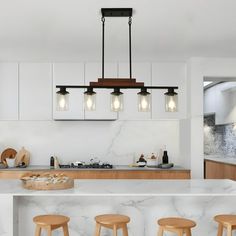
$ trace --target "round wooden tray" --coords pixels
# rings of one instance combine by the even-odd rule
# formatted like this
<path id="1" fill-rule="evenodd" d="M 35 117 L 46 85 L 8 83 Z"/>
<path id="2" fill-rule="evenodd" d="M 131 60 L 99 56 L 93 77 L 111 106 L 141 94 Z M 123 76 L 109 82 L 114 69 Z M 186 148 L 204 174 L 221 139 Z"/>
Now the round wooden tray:
<path id="1" fill-rule="evenodd" d="M 61 182 L 53 183 L 45 181 L 41 181 L 29 179 L 24 179 L 24 177 L 20 180 L 22 180 L 22 185 L 25 189 L 32 190 L 58 190 L 69 189 L 74 187 L 74 180 L 70 178 L 68 178 L 66 182 L 59 183 Z"/>

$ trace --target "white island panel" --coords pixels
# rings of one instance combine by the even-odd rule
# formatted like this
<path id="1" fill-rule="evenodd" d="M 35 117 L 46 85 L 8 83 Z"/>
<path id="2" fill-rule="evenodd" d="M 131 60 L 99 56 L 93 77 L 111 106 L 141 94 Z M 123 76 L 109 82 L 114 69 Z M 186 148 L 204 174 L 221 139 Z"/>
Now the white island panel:
<path id="1" fill-rule="evenodd" d="M 42 214 L 62 214 L 70 217 L 69 228 L 70 236 L 89 236 L 94 235 L 95 227 L 94 216 L 101 214 L 109 214 L 113 213 L 124 214 L 130 217 L 131 221 L 128 225 L 129 236 L 156 236 L 158 228 L 157 224 L 157 220 L 163 217 L 167 217 L 172 216 L 189 218 L 197 222 L 197 226 L 192 231 L 192 236 L 213 236 L 217 235 L 217 225 L 213 218 L 216 214 L 229 213 L 236 214 L 236 208 L 235 204 L 236 196 L 225 197 L 219 196 L 202 196 L 198 197 L 194 196 L 187 196 L 181 197 L 175 196 L 137 197 L 133 196 L 121 197 L 60 197 L 27 197 L 20 197 L 19 202 L 18 218 L 19 226 L 18 236 L 34 235 L 35 226 L 32 221 L 34 216 Z M 102 228 L 102 236 L 112 236 L 112 231 Z M 58 230 L 52 235 L 58 236 L 62 235 L 62 231 Z M 166 232 L 165 236 L 175 236 Z"/>

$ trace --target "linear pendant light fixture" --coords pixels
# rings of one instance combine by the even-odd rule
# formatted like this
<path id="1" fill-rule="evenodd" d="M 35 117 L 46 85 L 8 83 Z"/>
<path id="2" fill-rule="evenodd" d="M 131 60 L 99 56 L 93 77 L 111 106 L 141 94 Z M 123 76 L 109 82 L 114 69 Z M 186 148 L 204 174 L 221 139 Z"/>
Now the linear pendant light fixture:
<path id="1" fill-rule="evenodd" d="M 101 17 L 102 24 L 102 78 L 98 78 L 98 81 L 91 81 L 89 85 L 56 85 L 56 89 L 57 88 L 61 89 L 57 92 L 57 111 L 68 111 L 69 107 L 69 92 L 65 89 L 87 89 L 84 93 L 84 106 L 85 110 L 90 111 L 96 111 L 96 92 L 93 90 L 106 89 L 112 89 L 110 103 L 110 107 L 111 111 L 118 112 L 122 111 L 124 109 L 123 98 L 123 92 L 120 90 L 132 89 L 141 90 L 137 93 L 138 95 L 138 111 L 143 112 L 149 112 L 151 109 L 151 94 L 147 91 L 151 89 L 168 90 L 165 94 L 165 112 L 174 112 L 178 111 L 178 94 L 174 91 L 179 88 L 176 86 L 145 86 L 143 82 L 137 82 L 132 76 L 132 61 L 131 32 L 132 18 L 133 8 L 101 8 L 102 18 Z M 128 17 L 129 35 L 129 78 L 105 78 L 105 17 Z"/>

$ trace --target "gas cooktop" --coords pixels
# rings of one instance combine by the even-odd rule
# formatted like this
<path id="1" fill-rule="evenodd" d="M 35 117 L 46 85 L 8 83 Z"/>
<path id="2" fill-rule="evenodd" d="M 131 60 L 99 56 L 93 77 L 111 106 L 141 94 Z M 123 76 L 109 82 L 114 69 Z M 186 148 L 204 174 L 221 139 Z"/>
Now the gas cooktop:
<path id="1" fill-rule="evenodd" d="M 69 165 L 59 165 L 61 169 L 62 168 L 71 168 L 86 169 L 112 169 L 113 167 L 113 165 L 105 163 L 100 164 L 100 163 L 83 164 L 77 164 L 71 163 L 71 165 L 67 164 Z"/>

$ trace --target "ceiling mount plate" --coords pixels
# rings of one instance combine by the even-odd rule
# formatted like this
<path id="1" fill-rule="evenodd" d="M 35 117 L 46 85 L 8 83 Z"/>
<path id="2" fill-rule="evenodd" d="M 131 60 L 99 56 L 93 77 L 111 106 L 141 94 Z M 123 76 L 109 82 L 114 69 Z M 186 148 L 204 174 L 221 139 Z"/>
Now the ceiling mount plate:
<path id="1" fill-rule="evenodd" d="M 131 17 L 132 15 L 132 8 L 102 8 L 101 11 L 103 17 Z"/>

